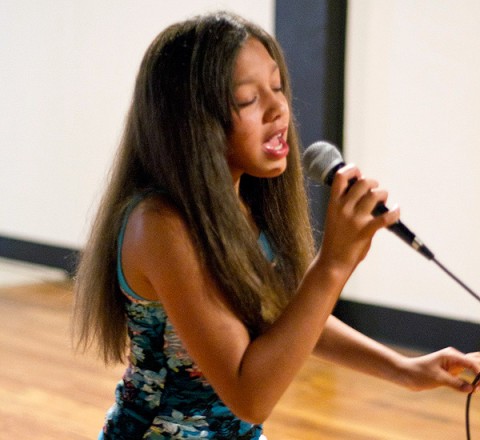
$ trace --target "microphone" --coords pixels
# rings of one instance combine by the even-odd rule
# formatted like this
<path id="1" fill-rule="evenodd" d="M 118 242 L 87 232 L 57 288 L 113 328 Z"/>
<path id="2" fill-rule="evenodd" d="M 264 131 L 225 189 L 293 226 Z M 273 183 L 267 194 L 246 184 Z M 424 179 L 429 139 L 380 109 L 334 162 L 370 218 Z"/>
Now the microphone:
<path id="1" fill-rule="evenodd" d="M 317 182 L 331 186 L 336 173 L 341 168 L 346 165 L 338 149 L 333 145 L 327 142 L 320 141 L 314 143 L 307 148 L 303 155 L 303 165 L 307 176 Z M 435 259 L 433 252 L 404 224 L 399 220 L 387 228 L 394 233 L 415 250 L 429 260 Z M 389 211 L 383 202 L 379 202 L 373 210 L 372 215 L 377 216 Z M 354 178 L 349 181 L 348 189 L 358 180 Z"/>
<path id="2" fill-rule="evenodd" d="M 340 153 L 335 146 L 327 142 L 319 141 L 309 146 L 305 151 L 303 155 L 303 165 L 308 177 L 315 181 L 331 186 L 336 172 L 345 165 L 345 163 Z M 387 228 L 394 233 L 405 242 L 427 259 L 432 261 L 478 301 L 480 301 L 480 295 L 474 291 L 435 258 L 434 254 L 425 245 L 414 233 L 399 220 Z M 383 202 L 378 202 L 372 213 L 375 217 L 389 211 Z M 354 178 L 349 181 L 348 189 L 358 180 Z"/>

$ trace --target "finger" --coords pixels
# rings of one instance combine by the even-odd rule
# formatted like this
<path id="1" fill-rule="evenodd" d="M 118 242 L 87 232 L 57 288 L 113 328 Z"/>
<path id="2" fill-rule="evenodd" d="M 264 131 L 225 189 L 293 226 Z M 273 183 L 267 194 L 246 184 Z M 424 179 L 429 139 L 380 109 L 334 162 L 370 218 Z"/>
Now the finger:
<path id="1" fill-rule="evenodd" d="M 357 207 L 360 212 L 367 214 L 371 214 L 375 208 L 379 203 L 385 203 L 388 197 L 388 193 L 386 190 L 375 188 L 371 188 L 360 198 L 357 204 Z"/>
<path id="2" fill-rule="evenodd" d="M 376 218 L 370 221 L 371 227 L 376 230 L 389 226 L 398 221 L 400 217 L 400 209 L 398 205 L 394 205 L 392 208 L 381 214 L 375 213 L 374 212 L 378 204 L 385 204 L 388 198 L 388 192 L 382 189 L 374 188 L 364 195 L 359 201 L 357 205 L 358 212 L 374 216 Z"/>
<path id="3" fill-rule="evenodd" d="M 445 371 L 439 378 L 440 383 L 453 389 L 465 393 L 469 393 L 473 392 L 475 388 L 473 384 L 459 377 L 450 374 Z"/>
<path id="4" fill-rule="evenodd" d="M 447 368 L 450 372 L 453 369 L 463 369 L 468 370 L 476 374 L 480 373 L 480 353 L 471 353 L 465 354 L 453 348 L 448 348 L 444 350 L 445 360 L 447 363 Z"/>
<path id="5" fill-rule="evenodd" d="M 470 352 L 472 353 L 467 353 L 467 358 L 473 362 L 476 367 L 475 371 L 477 375 L 478 374 L 480 373 L 480 352 Z"/>
<path id="6" fill-rule="evenodd" d="M 480 374 L 480 359 L 477 355 L 477 358 L 467 355 L 465 357 L 465 362 L 466 368 L 473 372 L 473 373 L 477 375 Z"/>
<path id="7" fill-rule="evenodd" d="M 394 205 L 388 212 L 376 217 L 372 223 L 374 228 L 379 229 L 390 226 L 397 222 L 400 218 L 400 209 L 398 205 Z"/>
<path id="8" fill-rule="evenodd" d="M 341 195 L 346 193 L 354 181 L 362 178 L 360 170 L 356 166 L 352 164 L 348 164 L 337 171 L 332 185 L 331 195 L 334 197 L 338 197 Z"/>
<path id="9" fill-rule="evenodd" d="M 357 205 L 365 198 L 366 201 L 377 198 L 377 195 L 374 191 L 378 188 L 379 184 L 376 180 L 362 177 L 353 185 L 349 191 L 345 196 L 347 198 L 356 205 Z"/>
<path id="10" fill-rule="evenodd" d="M 349 190 L 343 192 L 338 199 L 339 202 L 343 204 L 345 208 L 348 212 L 366 215 L 370 215 L 376 203 L 376 200 L 382 198 L 382 194 L 377 195 L 374 191 L 378 188 L 378 181 L 361 177 L 357 180 L 347 189 Z"/>
<path id="11" fill-rule="evenodd" d="M 480 360 L 467 354 L 462 358 L 461 363 L 462 367 L 467 370 L 471 371 L 474 375 L 480 374 Z"/>
<path id="12" fill-rule="evenodd" d="M 453 348 L 448 348 L 444 350 L 446 357 L 446 363 L 445 368 L 447 384 L 460 391 L 470 393 L 478 389 L 478 384 L 473 384 L 476 375 L 480 374 L 480 355 L 477 353 L 473 353 L 465 354 Z M 469 372 L 473 373 L 473 378 L 471 374 L 465 374 Z"/>

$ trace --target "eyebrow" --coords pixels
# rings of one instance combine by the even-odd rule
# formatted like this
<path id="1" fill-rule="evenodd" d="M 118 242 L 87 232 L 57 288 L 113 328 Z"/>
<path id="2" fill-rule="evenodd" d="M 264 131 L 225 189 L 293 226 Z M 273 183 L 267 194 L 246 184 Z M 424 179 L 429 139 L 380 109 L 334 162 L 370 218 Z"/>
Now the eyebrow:
<path id="1" fill-rule="evenodd" d="M 234 83 L 234 87 L 237 87 L 255 82 L 256 81 L 252 78 L 247 77 L 247 78 L 244 79 L 240 81 Z M 273 62 L 271 72 L 271 74 L 275 73 L 279 68 L 278 64 L 275 62 Z"/>

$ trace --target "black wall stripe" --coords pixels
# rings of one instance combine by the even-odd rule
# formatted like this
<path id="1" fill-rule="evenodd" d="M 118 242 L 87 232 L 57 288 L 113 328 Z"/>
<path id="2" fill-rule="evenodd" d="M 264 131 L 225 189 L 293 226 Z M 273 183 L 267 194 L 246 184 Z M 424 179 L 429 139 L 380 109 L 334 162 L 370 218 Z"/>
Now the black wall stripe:
<path id="1" fill-rule="evenodd" d="M 341 148 L 343 140 L 344 86 L 344 76 L 347 0 L 302 0 L 294 2 L 290 0 L 276 0 L 275 34 L 284 51 L 289 69 L 294 94 L 293 111 L 299 125 L 300 135 L 304 148 L 317 140 L 327 140 Z M 320 239 L 325 216 L 325 208 L 328 202 L 329 190 L 321 185 L 310 184 L 309 195 L 312 207 L 312 220 L 316 233 L 317 242 Z"/>
<path id="2" fill-rule="evenodd" d="M 284 51 L 291 76 L 294 93 L 294 112 L 300 124 L 300 133 L 304 146 L 318 140 L 328 140 L 341 148 L 343 136 L 344 68 L 347 0 L 302 0 L 294 2 L 290 0 L 277 0 L 276 7 L 275 34 Z"/>
<path id="3" fill-rule="evenodd" d="M 75 249 L 55 246 L 28 241 L 10 237 L 0 236 L 0 257 L 15 260 L 57 268 L 64 270 L 67 274 L 71 275 L 74 273 L 79 251 Z"/>
<path id="4" fill-rule="evenodd" d="M 379 341 L 400 346 L 426 351 L 433 351 L 452 346 L 465 352 L 480 351 L 480 324 L 469 322 L 438 317 L 379 306 L 358 303 L 341 299 L 333 313 L 340 319 L 361 332 Z"/>
<path id="5" fill-rule="evenodd" d="M 431 316 L 378 306 L 358 303 L 346 300 L 340 300 L 334 312 L 341 320 L 365 334 L 377 340 L 387 343 L 427 351 L 436 350 L 450 345 L 464 351 L 480 351 L 480 328 L 479 324 Z M 79 253 L 76 249 L 55 246 L 0 236 L 0 257 L 53 267 L 64 270 L 67 275 L 73 276 Z"/>

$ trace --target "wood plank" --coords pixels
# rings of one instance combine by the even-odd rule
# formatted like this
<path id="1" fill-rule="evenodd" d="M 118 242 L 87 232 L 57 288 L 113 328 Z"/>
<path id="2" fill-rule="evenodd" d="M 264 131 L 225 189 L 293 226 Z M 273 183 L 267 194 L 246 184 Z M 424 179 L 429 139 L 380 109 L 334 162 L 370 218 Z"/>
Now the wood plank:
<path id="1" fill-rule="evenodd" d="M 107 369 L 91 355 L 75 355 L 70 344 L 70 317 L 72 300 L 71 285 L 66 283 L 48 283 L 0 288 L 0 439 L 32 439 L 40 440 L 65 439 L 78 440 L 95 439 L 102 424 L 105 412 L 112 403 L 114 388 L 123 371 L 122 365 Z M 340 440 L 397 440 L 428 439 L 457 440 L 465 438 L 464 418 L 465 396 L 447 389 L 442 389 L 419 393 L 413 393 L 391 384 L 325 363 L 312 357 L 304 366 L 266 423 L 265 430 L 269 440 Z M 480 439 L 480 397 L 475 396 L 472 403 L 472 437 Z"/>

